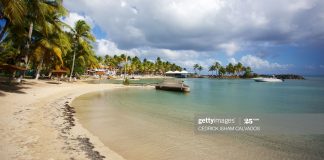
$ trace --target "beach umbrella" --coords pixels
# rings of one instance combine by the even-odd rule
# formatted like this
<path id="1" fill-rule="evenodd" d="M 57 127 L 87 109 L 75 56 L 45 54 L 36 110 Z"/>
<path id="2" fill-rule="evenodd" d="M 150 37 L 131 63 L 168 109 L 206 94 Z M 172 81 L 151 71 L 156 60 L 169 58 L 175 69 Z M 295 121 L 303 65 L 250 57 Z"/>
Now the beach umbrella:
<path id="1" fill-rule="evenodd" d="M 9 72 L 19 71 L 23 71 L 28 70 L 24 67 L 22 67 L 14 65 L 6 64 L 2 64 L 4 65 L 0 65 L 0 70 L 11 71 Z"/>
<path id="2" fill-rule="evenodd" d="M 4 64 L 0 64 L 0 70 L 8 71 L 11 76 L 10 75 L 8 80 L 9 84 L 10 84 L 15 72 L 18 71 L 23 71 L 28 70 L 24 67 L 16 66 L 17 65 Z"/>
<path id="3" fill-rule="evenodd" d="M 68 72 L 65 70 L 52 70 L 52 74 L 56 75 L 58 78 L 58 83 L 60 81 L 60 77 Z"/>

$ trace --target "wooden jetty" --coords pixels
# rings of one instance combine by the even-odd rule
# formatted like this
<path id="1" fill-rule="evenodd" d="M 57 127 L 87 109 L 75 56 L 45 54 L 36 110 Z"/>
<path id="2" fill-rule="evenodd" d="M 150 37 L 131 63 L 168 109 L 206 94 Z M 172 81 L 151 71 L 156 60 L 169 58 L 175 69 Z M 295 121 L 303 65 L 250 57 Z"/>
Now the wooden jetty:
<path id="1" fill-rule="evenodd" d="M 187 85 L 183 83 L 183 81 L 167 80 L 163 81 L 163 82 L 156 85 L 155 88 L 158 90 L 175 91 L 180 92 L 190 92 L 190 87 Z"/>

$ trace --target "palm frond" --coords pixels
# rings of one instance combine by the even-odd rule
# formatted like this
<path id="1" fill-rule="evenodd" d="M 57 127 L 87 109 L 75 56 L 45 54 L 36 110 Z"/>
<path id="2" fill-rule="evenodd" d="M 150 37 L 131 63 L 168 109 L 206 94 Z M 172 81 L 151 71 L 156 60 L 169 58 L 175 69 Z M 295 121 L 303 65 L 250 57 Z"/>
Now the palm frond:
<path id="1" fill-rule="evenodd" d="M 3 12 L 4 16 L 8 18 L 12 24 L 16 25 L 21 24 L 24 22 L 25 15 L 27 14 L 27 8 L 25 2 L 26 1 L 18 0 L 1 0 L 0 3 L 3 8 L 3 11 L 0 12 Z"/>

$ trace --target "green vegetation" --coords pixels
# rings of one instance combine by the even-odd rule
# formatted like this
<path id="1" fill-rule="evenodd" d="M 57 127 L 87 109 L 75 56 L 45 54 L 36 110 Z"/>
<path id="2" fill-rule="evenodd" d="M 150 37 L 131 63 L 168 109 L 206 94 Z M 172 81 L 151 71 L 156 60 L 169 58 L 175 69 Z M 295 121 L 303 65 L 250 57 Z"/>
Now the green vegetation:
<path id="1" fill-rule="evenodd" d="M 130 83 L 129 79 L 127 78 L 123 81 L 123 85 L 129 85 Z"/>
<path id="2" fill-rule="evenodd" d="M 91 28 L 85 21 L 81 20 L 77 21 L 74 26 L 69 26 L 62 22 L 62 18 L 68 15 L 68 11 L 62 6 L 62 0 L 0 0 L 0 17 L 1 21 L 5 22 L 0 34 L 0 66 L 7 65 L 15 66 L 27 69 L 23 74 L 34 77 L 37 79 L 42 75 L 51 75 L 52 71 L 65 71 L 69 74 L 71 79 L 73 75 L 79 75 L 85 73 L 88 68 L 100 68 L 104 66 L 121 74 L 126 72 L 129 74 L 152 74 L 163 75 L 167 71 L 171 70 L 173 71 L 177 70 L 182 71 L 181 67 L 173 63 L 163 61 L 158 57 L 154 63 L 146 59 L 142 61 L 137 57 L 131 57 L 124 54 L 112 56 L 96 57 L 93 45 L 95 41 L 95 37 L 91 33 Z M 14 77 L 15 72 L 11 73 Z"/>
<path id="3" fill-rule="evenodd" d="M 119 56 L 116 55 L 112 56 L 107 55 L 103 57 L 97 57 L 97 59 L 101 65 L 106 66 L 111 70 L 113 70 L 120 74 L 124 74 L 125 72 L 128 74 L 140 74 L 144 75 L 146 74 L 163 75 L 168 71 L 173 70 L 171 71 L 175 71 L 177 70 L 181 72 L 182 68 L 174 63 L 171 63 L 167 61 L 162 61 L 160 57 L 156 57 L 158 58 L 153 62 L 146 59 L 142 59 L 144 60 L 142 62 L 137 56 L 133 57 L 124 55 L 126 54 L 122 54 Z"/>
<path id="4" fill-rule="evenodd" d="M 200 65 L 198 64 L 196 64 L 193 66 L 195 73 L 196 76 L 197 74 L 197 69 L 199 72 L 199 76 L 201 72 L 204 68 Z"/>
<path id="5" fill-rule="evenodd" d="M 0 0 L 0 19 L 6 23 L 1 29 L 0 38 L 0 65 L 12 65 L 26 68 L 32 72 L 29 73 L 37 79 L 42 74 L 49 74 L 54 70 L 65 70 L 71 75 L 75 73 L 83 73 L 88 68 L 94 68 L 98 66 L 98 62 L 93 51 L 93 43 L 95 39 L 93 35 L 91 35 L 91 28 L 85 21 L 80 20 L 72 27 L 62 22 L 61 19 L 68 14 L 67 10 L 62 6 L 62 0 Z"/>
<path id="6" fill-rule="evenodd" d="M 225 66 L 222 66 L 219 62 L 215 62 L 214 64 L 210 66 L 208 71 L 211 72 L 211 76 L 209 77 L 222 78 L 250 78 L 255 77 L 255 75 L 249 66 L 243 66 L 242 62 L 241 64 L 240 62 L 234 65 L 231 63 Z M 197 75 L 196 70 L 201 71 L 203 68 L 199 64 L 195 64 L 193 67 Z M 212 73 L 216 72 L 215 73 L 215 74 Z"/>

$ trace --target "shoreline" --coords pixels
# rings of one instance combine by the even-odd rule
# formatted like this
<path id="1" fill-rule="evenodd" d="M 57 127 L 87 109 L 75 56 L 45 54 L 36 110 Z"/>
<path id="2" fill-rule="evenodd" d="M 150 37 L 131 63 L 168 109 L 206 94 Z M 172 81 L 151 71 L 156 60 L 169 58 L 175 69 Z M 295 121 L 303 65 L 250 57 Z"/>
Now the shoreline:
<path id="1" fill-rule="evenodd" d="M 82 82 L 55 84 L 49 83 L 52 81 L 40 81 L 28 80 L 23 84 L 8 89 L 1 85 L 0 96 L 0 130 L 1 142 L 0 156 L 4 159 L 22 159 L 26 160 L 31 159 L 113 159 L 122 160 L 124 158 L 108 148 L 96 137 L 81 125 L 74 114 L 74 110 L 70 104 L 75 98 L 83 94 L 100 91 L 118 89 L 128 87 L 117 84 L 89 84 Z"/>

